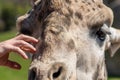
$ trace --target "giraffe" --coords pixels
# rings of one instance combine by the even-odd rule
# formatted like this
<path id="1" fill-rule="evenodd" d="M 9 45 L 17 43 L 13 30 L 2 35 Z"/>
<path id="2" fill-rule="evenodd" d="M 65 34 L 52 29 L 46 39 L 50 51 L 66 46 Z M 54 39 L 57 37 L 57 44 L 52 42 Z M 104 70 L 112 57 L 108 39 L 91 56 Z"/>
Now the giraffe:
<path id="1" fill-rule="evenodd" d="M 40 39 L 40 41 L 36 46 L 37 51 L 36 54 L 32 55 L 32 61 L 29 68 L 29 75 L 28 80 L 107 80 L 107 74 L 105 62 L 105 50 L 109 50 L 109 51 L 112 57 L 114 54 L 120 46 L 119 47 L 120 37 L 120 32 L 118 29 L 112 28 L 113 18 L 113 13 L 111 9 L 104 5 L 102 0 L 38 0 L 33 3 L 33 7 L 32 8 L 29 12 L 22 16 L 17 19 L 17 27 L 20 34 L 25 34 Z"/>

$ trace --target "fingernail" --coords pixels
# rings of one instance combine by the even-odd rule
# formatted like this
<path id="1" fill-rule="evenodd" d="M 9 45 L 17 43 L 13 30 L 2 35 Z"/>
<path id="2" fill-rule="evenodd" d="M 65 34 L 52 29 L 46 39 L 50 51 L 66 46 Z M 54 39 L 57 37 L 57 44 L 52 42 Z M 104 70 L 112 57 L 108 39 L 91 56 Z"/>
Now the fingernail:
<path id="1" fill-rule="evenodd" d="M 38 42 L 40 41 L 36 39 L 36 42 Z"/>
<path id="2" fill-rule="evenodd" d="M 36 53 L 36 49 L 30 52 L 35 53 Z"/>
<path id="3" fill-rule="evenodd" d="M 28 56 L 25 56 L 25 59 L 28 59 Z"/>
<path id="4" fill-rule="evenodd" d="M 37 40 L 33 43 L 37 44 L 39 41 L 40 40 Z"/>
<path id="5" fill-rule="evenodd" d="M 36 48 L 34 48 L 34 52 L 36 52 Z"/>

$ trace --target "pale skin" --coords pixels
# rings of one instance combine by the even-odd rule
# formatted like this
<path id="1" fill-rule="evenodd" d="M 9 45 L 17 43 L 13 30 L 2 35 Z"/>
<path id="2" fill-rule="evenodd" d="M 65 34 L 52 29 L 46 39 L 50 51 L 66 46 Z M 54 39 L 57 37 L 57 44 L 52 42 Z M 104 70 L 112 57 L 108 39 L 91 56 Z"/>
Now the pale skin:
<path id="1" fill-rule="evenodd" d="M 28 59 L 27 54 L 26 56 L 25 52 L 29 52 L 34 54 L 36 51 L 35 47 L 31 45 L 31 43 L 35 45 L 37 42 L 38 44 L 38 40 L 32 37 L 21 34 L 22 35 L 19 35 L 11 39 L 1 42 L 0 43 L 0 66 L 5 66 L 15 69 L 19 69 L 17 70 L 21 69 L 21 65 L 19 63 L 12 61 L 8 59 L 9 57 L 10 52 L 14 52 L 19 54 L 20 55 L 25 59 Z"/>

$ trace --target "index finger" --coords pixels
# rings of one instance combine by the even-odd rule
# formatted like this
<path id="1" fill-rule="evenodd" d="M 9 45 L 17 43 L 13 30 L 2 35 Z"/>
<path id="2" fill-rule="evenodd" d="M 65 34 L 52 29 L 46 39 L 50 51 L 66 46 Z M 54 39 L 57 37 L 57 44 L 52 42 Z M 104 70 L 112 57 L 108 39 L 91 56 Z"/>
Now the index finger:
<path id="1" fill-rule="evenodd" d="M 36 38 L 29 36 L 21 34 L 19 35 L 18 35 L 17 39 L 19 40 L 23 40 L 27 42 L 38 43 L 38 40 Z"/>

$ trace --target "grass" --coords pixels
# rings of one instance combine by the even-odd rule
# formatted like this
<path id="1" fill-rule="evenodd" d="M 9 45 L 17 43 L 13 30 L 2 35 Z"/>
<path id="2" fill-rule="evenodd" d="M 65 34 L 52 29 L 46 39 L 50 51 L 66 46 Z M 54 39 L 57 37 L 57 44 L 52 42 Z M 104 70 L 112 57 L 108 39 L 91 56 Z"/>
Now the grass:
<path id="1" fill-rule="evenodd" d="M 118 77 L 109 77 L 109 79 L 107 80 L 120 80 L 120 77 L 116 78 Z"/>
<path id="2" fill-rule="evenodd" d="M 28 69 L 30 62 L 30 60 L 25 60 L 23 59 L 18 55 L 14 53 L 13 52 L 10 56 L 10 60 L 13 60 L 21 64 L 22 65 L 22 69 L 18 71 L 19 70 L 14 70 L 9 68 L 0 66 L 0 80 L 27 80 Z M 13 31 L 4 32 L 0 33 L 0 42 L 11 38 L 15 36 L 16 35 L 16 31 L 15 30 Z M 114 77 L 109 77 L 109 79 L 107 80 L 120 80 L 120 78 Z"/>
<path id="3" fill-rule="evenodd" d="M 31 60 L 25 60 L 18 55 L 19 54 L 11 53 L 10 56 L 10 60 L 16 61 L 17 62 L 21 64 L 22 68 L 21 70 L 15 70 L 5 67 L 0 66 L 0 80 L 27 80 L 28 69 L 30 61 Z M 0 33 L 0 42 L 11 38 L 15 36 L 16 35 L 16 31 L 7 31 L 9 32 L 4 32 Z"/>

